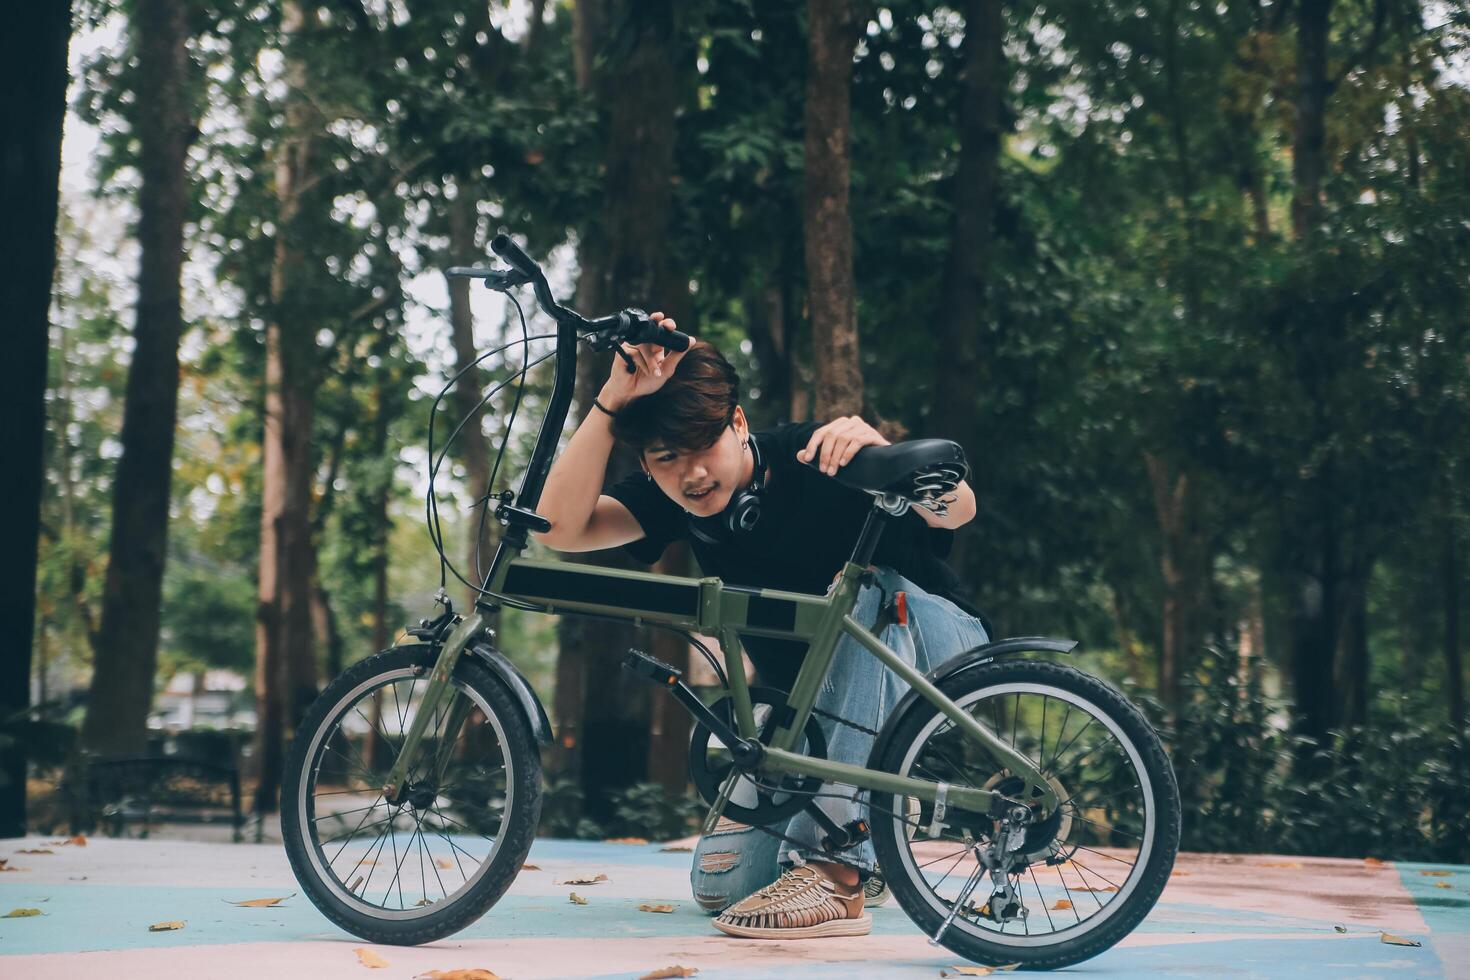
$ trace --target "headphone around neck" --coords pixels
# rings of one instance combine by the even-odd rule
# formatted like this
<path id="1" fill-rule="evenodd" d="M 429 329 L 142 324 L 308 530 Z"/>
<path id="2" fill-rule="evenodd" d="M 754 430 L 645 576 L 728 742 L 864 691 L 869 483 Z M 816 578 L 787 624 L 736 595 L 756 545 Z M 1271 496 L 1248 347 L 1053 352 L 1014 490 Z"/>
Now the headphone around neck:
<path id="1" fill-rule="evenodd" d="M 709 517 L 697 517 L 692 514 L 688 515 L 688 524 L 691 535 L 703 542 L 716 545 L 728 542 L 734 536 L 750 532 L 756 525 L 760 517 L 762 501 L 761 497 L 765 488 L 766 473 L 758 443 L 753 437 L 747 437 L 747 443 L 752 453 L 754 464 L 752 479 L 748 487 L 736 491 L 720 514 Z"/>

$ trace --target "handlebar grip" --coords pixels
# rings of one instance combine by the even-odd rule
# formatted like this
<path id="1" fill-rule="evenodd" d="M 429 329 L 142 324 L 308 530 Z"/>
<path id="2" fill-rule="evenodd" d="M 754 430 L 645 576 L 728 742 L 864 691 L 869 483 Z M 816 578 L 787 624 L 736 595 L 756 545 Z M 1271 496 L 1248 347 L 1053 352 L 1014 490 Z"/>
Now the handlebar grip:
<path id="1" fill-rule="evenodd" d="M 503 233 L 499 233 L 492 240 L 490 244 L 493 251 L 516 270 L 533 279 L 540 275 L 540 269 L 510 237 Z"/>
<path id="2" fill-rule="evenodd" d="M 660 330 L 664 337 L 660 340 L 666 348 L 677 351 L 684 351 L 688 349 L 692 341 L 690 336 L 679 331 L 678 330 Z"/>

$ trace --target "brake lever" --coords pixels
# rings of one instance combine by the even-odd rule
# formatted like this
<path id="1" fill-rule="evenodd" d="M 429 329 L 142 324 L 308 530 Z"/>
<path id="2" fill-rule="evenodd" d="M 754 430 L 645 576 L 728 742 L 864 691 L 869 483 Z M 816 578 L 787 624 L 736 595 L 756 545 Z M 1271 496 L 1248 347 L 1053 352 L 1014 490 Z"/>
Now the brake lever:
<path id="1" fill-rule="evenodd" d="M 496 291 L 503 291 L 531 282 L 531 276 L 514 269 L 501 270 L 485 267 L 451 267 L 444 272 L 447 278 L 482 278 L 486 287 Z"/>

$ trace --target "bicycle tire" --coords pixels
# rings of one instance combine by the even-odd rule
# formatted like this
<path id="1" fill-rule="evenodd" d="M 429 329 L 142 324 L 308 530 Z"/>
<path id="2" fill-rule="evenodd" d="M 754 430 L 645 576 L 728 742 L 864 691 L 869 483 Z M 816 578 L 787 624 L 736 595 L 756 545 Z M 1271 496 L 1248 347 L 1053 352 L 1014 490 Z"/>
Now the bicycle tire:
<path id="1" fill-rule="evenodd" d="M 1041 660 L 998 661 L 957 673 L 939 684 L 941 691 L 962 706 L 1001 686 L 1023 684 L 1063 692 L 1090 704 L 1110 720 L 1131 744 L 1148 778 L 1150 803 L 1154 814 L 1152 846 L 1124 883 L 1129 893 L 1116 899 L 1122 904 L 1097 925 L 1072 938 L 1059 938 L 1054 944 L 1016 945 L 1019 935 L 1004 943 L 975 935 L 979 929 L 958 916 L 941 937 L 940 944 L 966 959 L 989 966 L 1019 965 L 1021 969 L 1059 969 L 1101 954 L 1132 932 L 1154 906 L 1171 874 L 1179 842 L 1181 809 L 1174 772 L 1156 732 L 1138 709 L 1110 685 L 1075 668 Z M 871 824 L 874 848 L 892 893 L 907 915 L 927 936 L 936 934 L 946 915 L 903 839 L 906 824 L 890 815 L 900 811 L 901 794 L 875 794 Z M 940 712 L 922 698 L 888 722 L 874 749 L 869 768 L 901 774 L 918 738 L 923 738 Z"/>
<path id="2" fill-rule="evenodd" d="M 353 693 L 384 677 L 400 676 L 417 668 L 429 672 L 438 654 L 426 644 L 387 649 L 352 666 L 322 692 L 305 716 L 287 756 L 282 779 L 282 835 L 293 872 L 306 895 L 322 914 L 346 931 L 369 942 L 393 945 L 418 945 L 453 935 L 476 921 L 500 899 L 517 876 L 534 840 L 542 803 L 542 782 L 539 749 L 522 711 L 506 687 L 492 673 L 469 657 L 461 658 L 453 676 L 480 695 L 491 710 L 485 722 L 498 724 L 510 770 L 506 784 L 511 788 L 499 839 L 488 859 L 489 865 L 465 891 L 439 909 L 439 901 L 408 917 L 380 918 L 343 900 L 312 858 L 313 843 L 301 830 L 309 825 L 308 806 L 314 755 L 320 755 L 323 736 Z"/>

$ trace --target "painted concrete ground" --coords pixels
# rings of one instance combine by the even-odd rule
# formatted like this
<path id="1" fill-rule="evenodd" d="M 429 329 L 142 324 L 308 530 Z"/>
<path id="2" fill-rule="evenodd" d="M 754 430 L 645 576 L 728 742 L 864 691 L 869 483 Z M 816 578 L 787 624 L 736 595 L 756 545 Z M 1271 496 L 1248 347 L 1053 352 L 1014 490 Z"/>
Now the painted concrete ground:
<path id="1" fill-rule="evenodd" d="M 689 855 L 649 846 L 540 839 L 511 891 L 479 921 L 455 937 L 422 947 L 369 946 L 333 926 L 301 895 L 279 845 L 92 839 L 84 846 L 53 846 L 37 838 L 0 841 L 0 857 L 19 870 L 0 873 L 0 916 L 14 908 L 40 908 L 42 916 L 0 919 L 0 978 L 150 977 L 259 978 L 413 977 L 431 970 L 482 968 L 504 977 L 636 977 L 671 964 L 697 968 L 701 980 L 840 977 L 931 978 L 963 961 L 927 942 L 893 903 L 873 910 L 874 932 L 866 938 L 777 942 L 734 940 L 717 933 L 689 896 Z M 1183 855 L 1160 903 L 1141 928 L 1110 952 L 1065 972 L 1091 979 L 1142 975 L 1260 977 L 1470 977 L 1470 867 L 1386 864 L 1328 859 Z M 292 894 L 275 908 L 236 907 L 228 902 Z M 388 966 L 371 970 L 359 963 L 358 948 L 371 948 Z M 601 873 L 609 879 L 587 887 L 557 884 L 570 877 Z M 1422 942 L 1420 947 L 1386 945 L 1383 931 Z M 641 903 L 673 904 L 673 914 L 639 912 Z M 149 932 L 150 923 L 184 921 L 181 931 Z M 589 899 L 584 907 L 567 900 L 572 889 Z M 53 854 L 17 853 L 46 846 Z"/>

